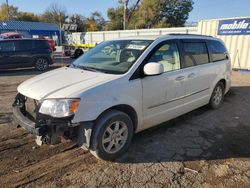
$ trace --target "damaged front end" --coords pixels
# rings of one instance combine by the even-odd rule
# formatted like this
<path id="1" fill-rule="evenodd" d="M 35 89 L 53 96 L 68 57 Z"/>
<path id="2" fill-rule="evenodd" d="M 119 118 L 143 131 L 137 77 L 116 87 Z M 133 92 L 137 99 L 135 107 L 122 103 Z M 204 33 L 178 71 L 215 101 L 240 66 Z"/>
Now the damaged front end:
<path id="1" fill-rule="evenodd" d="M 30 133 L 37 136 L 36 142 L 38 145 L 47 144 L 55 144 L 59 143 L 64 139 L 70 139 L 77 142 L 84 149 L 88 149 L 90 146 L 90 139 L 93 123 L 91 122 L 72 123 L 72 118 L 73 120 L 74 115 L 68 116 L 70 117 L 56 118 L 48 115 L 42 114 L 38 111 L 41 105 L 37 100 L 29 98 L 19 93 L 18 93 L 15 98 L 13 105 L 13 113 L 15 122 Z"/>

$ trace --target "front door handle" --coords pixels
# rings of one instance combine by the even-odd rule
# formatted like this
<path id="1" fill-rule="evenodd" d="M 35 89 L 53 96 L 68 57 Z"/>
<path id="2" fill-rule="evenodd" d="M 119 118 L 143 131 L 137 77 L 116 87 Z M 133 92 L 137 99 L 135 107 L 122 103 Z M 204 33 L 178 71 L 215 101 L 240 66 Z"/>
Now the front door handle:
<path id="1" fill-rule="evenodd" d="M 178 76 L 176 79 L 176 81 L 180 81 L 186 78 L 184 77 L 186 76 Z"/>
<path id="2" fill-rule="evenodd" d="M 188 78 L 192 78 L 196 75 L 193 73 L 192 73 L 188 75 Z"/>

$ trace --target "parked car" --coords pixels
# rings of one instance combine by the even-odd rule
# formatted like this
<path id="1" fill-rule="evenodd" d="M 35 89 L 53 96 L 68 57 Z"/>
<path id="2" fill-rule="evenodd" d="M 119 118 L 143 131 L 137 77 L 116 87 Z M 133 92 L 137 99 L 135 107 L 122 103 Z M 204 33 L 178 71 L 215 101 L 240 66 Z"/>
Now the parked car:
<path id="1" fill-rule="evenodd" d="M 70 56 L 70 58 L 78 59 L 76 58 L 78 58 L 85 53 L 96 46 L 98 44 L 94 44 L 87 43 L 83 44 L 63 44 L 62 49 L 64 57 L 65 56 Z"/>
<path id="2" fill-rule="evenodd" d="M 52 50 L 52 51 L 56 51 L 55 42 L 53 39 L 48 39 L 47 37 L 46 41 L 47 40 Z"/>
<path id="3" fill-rule="evenodd" d="M 96 157 L 105 160 L 113 160 L 127 150 L 134 134 L 138 132 L 177 117 L 195 109 L 208 104 L 211 108 L 215 109 L 221 106 L 225 94 L 229 91 L 231 83 L 231 70 L 230 61 L 227 50 L 221 40 L 208 36 L 171 34 L 159 37 L 137 37 L 103 42 L 73 62 L 71 66 L 62 68 L 45 73 L 30 79 L 18 86 L 18 93 L 13 104 L 13 111 L 16 122 L 31 133 L 37 135 L 37 143 L 56 144 L 62 137 L 77 140 L 80 147 L 89 150 Z"/>
<path id="4" fill-rule="evenodd" d="M 11 39 L 22 38 L 24 37 L 20 34 L 16 32 L 8 32 L 0 34 L 0 38 L 3 39 Z"/>
<path id="5" fill-rule="evenodd" d="M 24 37 L 20 34 L 16 32 L 8 32 L 0 34 L 0 39 L 20 39 Z M 55 47 L 56 45 L 54 40 L 46 37 L 42 37 L 39 39 L 43 39 L 47 40 L 50 46 L 52 51 L 56 51 L 56 47 Z"/>
<path id="6" fill-rule="evenodd" d="M 47 41 L 48 40 L 40 39 L 10 39 L 8 40 L 0 40 L 0 69 L 12 69 L 16 68 L 33 67 L 40 71 L 44 71 L 48 69 L 49 65 L 53 64 L 52 49 L 51 51 L 50 46 Z"/>

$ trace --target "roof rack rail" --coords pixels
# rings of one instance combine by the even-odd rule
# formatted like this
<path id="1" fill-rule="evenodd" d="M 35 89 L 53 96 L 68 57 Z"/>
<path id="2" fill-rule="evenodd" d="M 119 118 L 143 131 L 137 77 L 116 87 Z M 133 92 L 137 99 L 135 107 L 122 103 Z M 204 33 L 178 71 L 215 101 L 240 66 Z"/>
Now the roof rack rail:
<path id="1" fill-rule="evenodd" d="M 194 36 L 202 36 L 205 37 L 203 36 L 209 37 L 213 37 L 209 35 L 193 34 L 181 33 L 171 33 L 166 35 L 181 35 Z"/>

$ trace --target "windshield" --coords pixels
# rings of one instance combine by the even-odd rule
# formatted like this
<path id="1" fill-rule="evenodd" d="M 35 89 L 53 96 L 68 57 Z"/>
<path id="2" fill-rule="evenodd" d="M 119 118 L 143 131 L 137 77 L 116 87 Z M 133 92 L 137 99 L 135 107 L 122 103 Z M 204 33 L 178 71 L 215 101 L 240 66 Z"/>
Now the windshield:
<path id="1" fill-rule="evenodd" d="M 149 40 L 117 40 L 113 41 L 106 41 L 101 43 L 79 58 L 69 67 L 80 68 L 86 70 L 102 72 L 112 74 L 122 74 L 128 71 L 129 69 L 139 57 L 142 53 L 149 45 L 153 41 Z"/>

